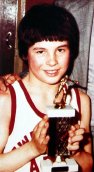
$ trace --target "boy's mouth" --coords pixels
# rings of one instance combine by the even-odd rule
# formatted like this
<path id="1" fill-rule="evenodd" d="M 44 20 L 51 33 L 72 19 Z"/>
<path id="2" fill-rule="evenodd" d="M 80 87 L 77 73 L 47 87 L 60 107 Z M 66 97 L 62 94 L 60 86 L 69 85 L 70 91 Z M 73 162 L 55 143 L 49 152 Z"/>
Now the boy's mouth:
<path id="1" fill-rule="evenodd" d="M 59 70 L 45 70 L 45 73 L 49 76 L 53 77 L 57 75 Z"/>

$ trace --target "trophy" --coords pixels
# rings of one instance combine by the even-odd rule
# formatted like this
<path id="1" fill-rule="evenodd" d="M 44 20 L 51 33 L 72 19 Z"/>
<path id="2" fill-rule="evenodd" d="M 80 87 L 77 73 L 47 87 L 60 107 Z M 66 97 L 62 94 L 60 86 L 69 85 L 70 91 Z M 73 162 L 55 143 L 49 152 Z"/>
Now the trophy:
<path id="1" fill-rule="evenodd" d="M 42 171 L 43 172 L 49 172 L 70 171 L 74 172 L 75 171 L 77 172 L 78 170 L 78 165 L 75 161 L 74 159 L 70 159 L 69 157 L 71 153 L 67 148 L 68 142 L 68 132 L 70 129 L 71 125 L 73 125 L 77 123 L 76 114 L 76 112 L 74 108 L 67 104 L 66 103 L 66 99 L 68 96 L 69 92 L 69 88 L 68 81 L 74 82 L 67 77 L 69 76 L 65 76 L 61 81 L 56 94 L 54 101 L 54 106 L 48 106 L 47 109 L 47 114 L 49 118 L 49 126 L 48 133 L 50 137 L 50 140 L 48 144 L 48 157 L 51 157 L 51 159 L 47 160 L 46 160 L 41 163 Z M 59 98 L 60 94 L 64 96 L 62 97 L 61 95 L 61 100 L 60 98 L 58 102 L 58 96 Z M 52 159 L 55 159 L 52 163 Z M 48 168 L 49 166 L 49 170 Z"/>
<path id="2" fill-rule="evenodd" d="M 66 104 L 66 99 L 69 93 L 68 78 L 68 76 L 64 76 L 66 77 L 61 80 L 61 81 L 56 95 L 54 101 L 54 107 L 50 106 L 47 107 L 47 114 L 49 118 L 49 131 L 48 131 L 50 136 L 50 140 L 48 144 L 48 155 L 51 156 L 56 156 L 61 155 L 59 156 L 63 157 L 67 156 L 66 157 L 70 155 L 70 153 L 67 148 L 68 142 L 68 132 L 70 129 L 71 125 L 74 125 L 77 121 L 75 123 L 75 120 L 77 120 L 75 114 L 75 109 L 69 105 Z M 63 98 L 61 95 L 61 98 L 58 102 L 58 97 L 60 96 L 61 90 L 63 93 Z"/>

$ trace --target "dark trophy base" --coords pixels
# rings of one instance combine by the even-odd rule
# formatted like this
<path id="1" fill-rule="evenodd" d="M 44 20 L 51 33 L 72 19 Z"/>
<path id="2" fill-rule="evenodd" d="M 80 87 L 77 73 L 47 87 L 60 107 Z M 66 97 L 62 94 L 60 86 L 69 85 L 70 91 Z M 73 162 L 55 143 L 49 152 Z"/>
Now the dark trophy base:
<path id="1" fill-rule="evenodd" d="M 68 157 L 70 154 L 70 153 L 67 148 L 68 142 L 68 132 L 70 129 L 71 125 L 73 125 L 77 123 L 76 117 L 75 119 L 75 108 L 74 110 L 71 106 L 66 106 L 65 108 L 61 109 L 56 109 L 52 107 L 48 107 L 47 109 L 47 113 L 49 118 L 49 128 L 48 132 L 50 136 L 50 140 L 48 144 L 48 155 L 54 157 L 57 155 Z M 76 120 L 76 123 L 75 121 Z"/>

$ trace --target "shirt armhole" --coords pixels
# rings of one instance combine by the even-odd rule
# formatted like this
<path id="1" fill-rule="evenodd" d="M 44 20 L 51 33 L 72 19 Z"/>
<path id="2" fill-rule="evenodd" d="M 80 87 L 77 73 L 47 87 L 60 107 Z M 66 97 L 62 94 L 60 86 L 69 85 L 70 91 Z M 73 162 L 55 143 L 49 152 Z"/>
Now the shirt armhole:
<path id="1" fill-rule="evenodd" d="M 76 95 L 78 107 L 79 108 L 79 112 L 81 115 L 81 104 L 80 97 L 78 89 L 74 89 Z"/>
<path id="2" fill-rule="evenodd" d="M 12 132 L 14 127 L 15 120 L 16 110 L 16 95 L 14 89 L 12 85 L 9 85 L 9 88 L 11 96 L 11 116 L 9 130 L 9 136 Z"/>

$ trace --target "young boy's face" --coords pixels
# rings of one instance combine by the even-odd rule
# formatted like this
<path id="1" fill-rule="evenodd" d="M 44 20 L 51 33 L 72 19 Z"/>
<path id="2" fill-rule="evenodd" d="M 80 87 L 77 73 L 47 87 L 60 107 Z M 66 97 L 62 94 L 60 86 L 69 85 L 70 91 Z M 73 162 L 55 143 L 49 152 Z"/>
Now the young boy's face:
<path id="1" fill-rule="evenodd" d="M 36 43 L 32 46 L 29 48 L 28 52 L 28 56 L 29 72 L 31 73 L 32 77 L 33 79 L 33 77 L 45 83 L 50 84 L 54 84 L 58 82 L 63 76 L 66 72 L 68 68 L 70 57 L 70 53 L 69 46 L 67 41 L 41 41 Z"/>

